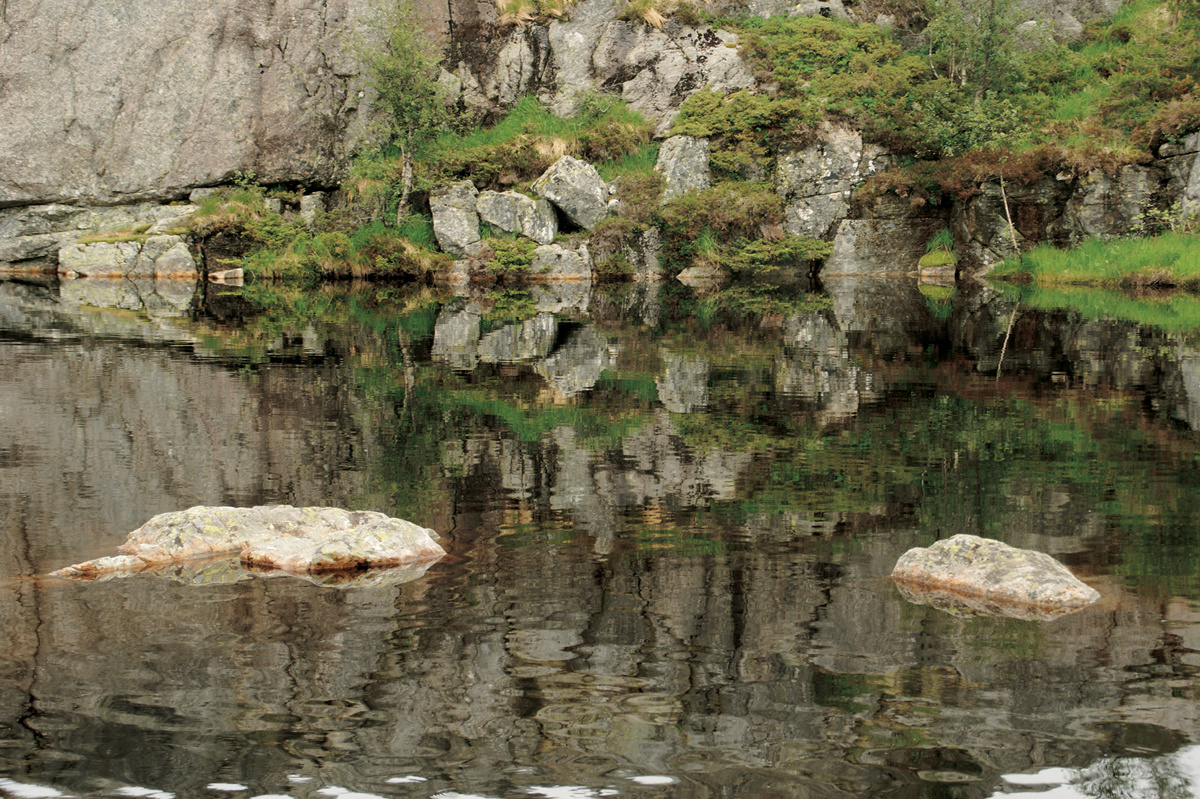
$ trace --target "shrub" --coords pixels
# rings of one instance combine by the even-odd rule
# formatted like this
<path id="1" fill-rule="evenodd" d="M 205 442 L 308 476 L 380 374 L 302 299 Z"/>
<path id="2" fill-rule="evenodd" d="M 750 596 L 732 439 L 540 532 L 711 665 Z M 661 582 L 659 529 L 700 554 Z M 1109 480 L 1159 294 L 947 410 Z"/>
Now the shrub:
<path id="1" fill-rule="evenodd" d="M 788 235 L 776 242 L 763 239 L 739 243 L 731 248 L 721 259 L 734 275 L 759 275 L 774 271 L 781 266 L 822 259 L 831 255 L 833 247 L 831 243 L 800 236 Z"/>

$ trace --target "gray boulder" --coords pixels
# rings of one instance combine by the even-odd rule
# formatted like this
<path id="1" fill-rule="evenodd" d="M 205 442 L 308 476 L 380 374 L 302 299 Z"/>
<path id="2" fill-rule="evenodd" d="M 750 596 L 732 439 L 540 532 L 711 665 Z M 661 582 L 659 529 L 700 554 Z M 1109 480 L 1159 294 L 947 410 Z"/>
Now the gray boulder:
<path id="1" fill-rule="evenodd" d="M 378 512 L 352 512 L 336 508 L 279 505 L 244 508 L 199 506 L 182 511 L 159 514 L 131 533 L 119 550 L 123 554 L 77 564 L 52 572 L 52 576 L 87 579 L 114 573 L 129 573 L 166 567 L 185 561 L 220 556 L 239 555 L 243 565 L 298 573 L 338 571 L 388 567 L 438 559 L 445 554 L 434 531 Z"/>
<path id="2" fill-rule="evenodd" d="M 1151 207 L 1166 176 L 1157 168 L 1128 164 L 1120 170 L 1114 178 L 1099 169 L 1093 170 L 1079 179 L 1071 196 L 1066 202 L 1066 211 L 1082 237 L 1109 238 L 1134 232 L 1140 217 Z"/>
<path id="3" fill-rule="evenodd" d="M 571 113 L 579 94 L 599 90 L 619 94 L 630 106 L 657 123 L 656 134 L 663 135 L 681 104 L 692 92 L 707 86 L 724 93 L 755 85 L 752 71 L 737 53 L 737 36 L 721 29 L 686 27 L 673 22 L 660 31 L 639 20 L 620 20 L 623 4 L 608 0 L 576 4 L 568 20 L 554 22 L 547 29 L 552 62 L 546 73 L 554 76 L 552 107 L 559 114 Z"/>
<path id="4" fill-rule="evenodd" d="M 709 188 L 711 181 L 709 166 L 709 139 L 681 135 L 669 138 L 662 144 L 655 168 L 666 180 L 661 200 L 664 204 L 689 192 L 697 192 Z"/>
<path id="5" fill-rule="evenodd" d="M 157 203 L 138 203 L 124 206 L 104 207 L 71 206 L 51 203 L 44 205 L 0 209 L 0 265 L 40 258 L 54 257 L 61 248 L 73 244 L 83 236 L 99 233 L 142 230 L 147 234 L 160 234 L 186 227 L 197 209 L 195 205 L 164 205 Z"/>
<path id="6" fill-rule="evenodd" d="M 549 168 L 532 184 L 533 191 L 556 206 L 578 227 L 590 230 L 608 213 L 609 188 L 593 165 L 565 154 Z"/>
<path id="7" fill-rule="evenodd" d="M 534 199 L 514 191 L 499 192 L 486 191 L 479 193 L 475 208 L 482 222 L 506 232 L 519 233 L 542 244 L 550 244 L 557 234 L 557 217 L 551 203 L 545 199 Z"/>
<path id="8" fill-rule="evenodd" d="M 730 282 L 732 274 L 718 263 L 706 262 L 685 269 L 677 274 L 676 278 L 680 283 L 702 292 L 710 292 L 721 288 Z"/>
<path id="9" fill-rule="evenodd" d="M 1164 167 L 1168 175 L 1167 193 L 1169 197 L 1178 198 L 1184 216 L 1200 211 L 1200 130 L 1180 142 L 1163 144 L 1159 151 L 1160 159 L 1159 163 Z"/>
<path id="10" fill-rule="evenodd" d="M 478 191 L 471 181 L 465 180 L 431 191 L 430 201 L 434 234 L 440 248 L 457 259 L 476 254 L 482 249 L 482 243 L 479 228 L 479 217 L 476 210 Z"/>
<path id="11" fill-rule="evenodd" d="M 529 274 L 532 279 L 547 280 L 590 281 L 592 277 L 592 259 L 586 244 L 582 244 L 574 251 L 556 244 L 538 246 L 534 252 Z"/>
<path id="12" fill-rule="evenodd" d="M 930 547 L 910 549 L 901 556 L 891 576 L 913 601 L 932 605 L 956 612 L 1044 619 L 1082 609 L 1099 598 L 1099 593 L 1078 580 L 1063 565 L 1044 553 L 1015 548 L 1001 542 L 970 535 L 961 534 L 938 542 Z"/>

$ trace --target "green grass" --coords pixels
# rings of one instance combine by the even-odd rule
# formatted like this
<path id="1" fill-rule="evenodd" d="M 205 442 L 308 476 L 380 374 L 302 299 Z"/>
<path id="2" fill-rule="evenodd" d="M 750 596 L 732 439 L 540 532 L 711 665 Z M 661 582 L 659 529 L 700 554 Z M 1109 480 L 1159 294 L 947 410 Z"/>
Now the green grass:
<path id="1" fill-rule="evenodd" d="M 996 278 L 1030 282 L 1039 286 L 1076 285 L 1115 288 L 1176 287 L 1200 289 L 1200 235 L 1171 232 L 1156 237 L 1123 239 L 1110 242 L 1092 239 L 1072 250 L 1061 250 L 1043 245 L 1025 254 L 1020 260 L 1010 259 L 993 269 L 989 276 Z"/>
<path id="2" fill-rule="evenodd" d="M 436 138 L 416 154 L 418 187 L 430 188 L 452 180 L 471 179 L 479 189 L 501 189 L 530 182 L 562 156 L 572 155 L 619 172 L 616 163 L 633 158 L 627 169 L 644 169 L 646 160 L 658 154 L 649 148 L 652 125 L 617 98 L 591 96 L 580 100 L 583 112 L 569 118 L 558 117 L 532 97 L 522 98 L 496 125 L 463 133 L 447 132 Z"/>
<path id="3" fill-rule="evenodd" d="M 625 156 L 599 164 L 597 168 L 602 178 L 606 181 L 612 181 L 619 178 L 636 176 L 643 177 L 649 177 L 655 174 L 654 169 L 657 163 L 660 146 L 659 142 L 647 142 Z"/>

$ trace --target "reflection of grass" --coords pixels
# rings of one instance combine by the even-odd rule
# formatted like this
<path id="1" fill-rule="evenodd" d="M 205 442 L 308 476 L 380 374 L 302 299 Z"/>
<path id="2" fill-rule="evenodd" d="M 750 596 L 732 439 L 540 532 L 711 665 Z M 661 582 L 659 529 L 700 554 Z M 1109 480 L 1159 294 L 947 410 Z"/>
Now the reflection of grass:
<path id="1" fill-rule="evenodd" d="M 842 674 L 817 670 L 813 675 L 812 683 L 813 691 L 813 701 L 818 705 L 838 709 L 851 714 L 863 711 L 864 707 L 872 702 L 873 697 L 881 693 L 885 682 L 880 676 L 866 674 Z"/>
<path id="2" fill-rule="evenodd" d="M 921 284 L 919 290 L 925 300 L 927 306 L 934 317 L 941 322 L 947 321 L 953 309 L 953 299 L 957 290 L 953 287 L 946 287 Z"/>
<path id="3" fill-rule="evenodd" d="M 548 545 L 552 546 L 566 544 L 574 540 L 575 534 L 572 530 L 558 529 L 546 529 L 536 524 L 517 524 L 503 527 L 497 538 L 497 544 L 502 547 L 513 548 L 541 545 Z"/>
<path id="4" fill-rule="evenodd" d="M 629 537 L 635 542 L 637 550 L 642 552 L 651 551 L 658 555 L 689 556 L 699 556 L 721 554 L 742 546 L 738 544 L 696 535 L 687 530 L 678 528 L 641 529 Z"/>
<path id="5" fill-rule="evenodd" d="M 614 446 L 638 429 L 648 420 L 642 413 L 615 411 L 599 411 L 576 406 L 524 407 L 507 399 L 503 399 L 487 391 L 471 390 L 448 391 L 441 394 L 440 401 L 445 407 L 455 407 L 498 419 L 522 441 L 530 443 L 537 442 L 547 433 L 559 427 L 568 427 L 575 430 L 588 446 Z"/>
<path id="6" fill-rule="evenodd" d="M 1088 318 L 1122 319 L 1172 332 L 1200 331 L 1200 296 L 1190 292 L 1174 291 L 1153 295 L 1138 296 L 1123 292 L 1096 288 L 1083 288 L 1032 287 L 1018 289 L 1022 304 L 1031 308 L 1043 310 L 1073 310 Z"/>

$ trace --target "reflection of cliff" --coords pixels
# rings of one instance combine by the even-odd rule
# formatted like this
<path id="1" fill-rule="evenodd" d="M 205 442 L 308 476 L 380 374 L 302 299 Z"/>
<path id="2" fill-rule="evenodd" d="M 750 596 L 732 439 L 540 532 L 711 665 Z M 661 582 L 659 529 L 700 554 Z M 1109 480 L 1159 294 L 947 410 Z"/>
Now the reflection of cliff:
<path id="1" fill-rule="evenodd" d="M 21 515 L 33 528 L 71 531 L 67 537 L 39 541 L 31 559 L 38 573 L 103 552 L 154 513 L 200 504 L 256 504 L 288 498 L 299 504 L 336 504 L 340 498 L 360 495 L 365 478 L 358 457 L 370 444 L 356 424 L 351 376 L 330 364 L 297 368 L 267 364 L 244 372 L 221 368 L 166 349 L 88 342 L 65 346 L 46 342 L 0 347 L 0 404 L 22 412 L 0 414 L 0 439 L 15 456 L 0 463 L 4 495 L 22 497 Z"/>
<path id="2" fill-rule="evenodd" d="M 1100 388 L 1121 391 L 1144 390 L 1159 412 L 1200 430 L 1200 353 L 1164 331 L 1120 320 L 1086 319 L 1070 311 L 1040 311 L 1023 307 L 990 289 L 979 289 L 963 299 L 950 328 L 952 339 L 974 357 L 977 370 L 984 373 L 1021 373 L 1081 388 Z M 1004 349 L 1006 333 L 1010 344 Z"/>
<path id="3" fill-rule="evenodd" d="M 493 485 L 509 501 L 530 513 L 550 511 L 569 515 L 573 525 L 607 539 L 632 516 L 654 520 L 656 508 L 677 512 L 735 498 L 737 478 L 753 459 L 751 453 L 698 452 L 681 442 L 668 414 L 660 411 L 621 442 L 619 448 L 596 450 L 585 445 L 570 427 L 557 428 L 531 449 L 497 434 L 478 434 L 459 442 L 448 442 L 443 450 L 443 465 L 463 477 L 463 485 Z"/>

